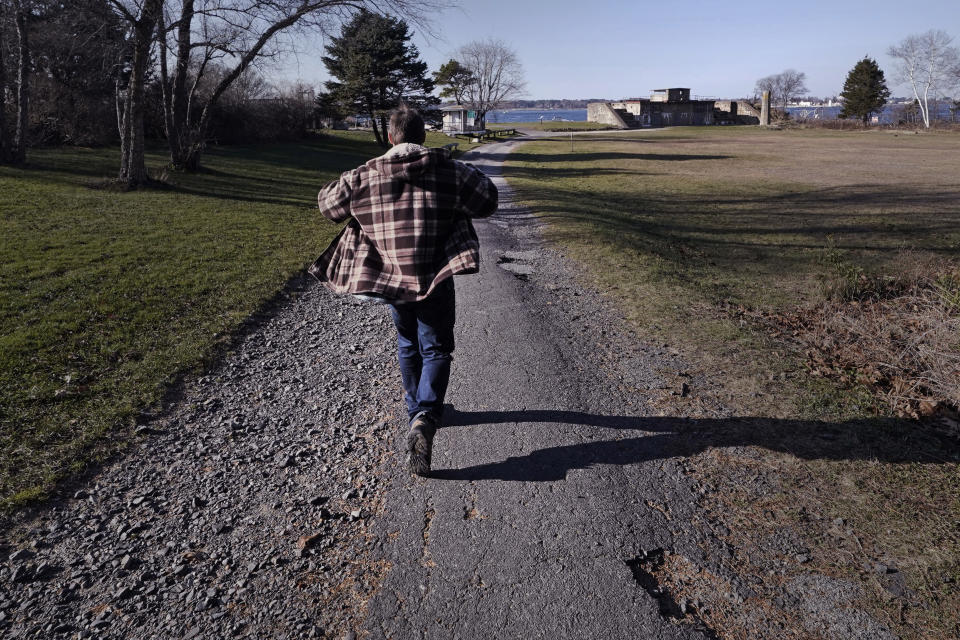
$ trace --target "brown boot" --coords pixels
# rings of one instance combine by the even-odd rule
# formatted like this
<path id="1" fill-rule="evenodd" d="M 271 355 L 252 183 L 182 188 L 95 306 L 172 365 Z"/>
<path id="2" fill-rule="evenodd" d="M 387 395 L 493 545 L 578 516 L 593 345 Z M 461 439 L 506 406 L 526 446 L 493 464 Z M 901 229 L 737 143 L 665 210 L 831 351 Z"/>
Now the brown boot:
<path id="1" fill-rule="evenodd" d="M 410 473 L 421 476 L 428 476 L 431 468 L 432 444 L 437 427 L 435 420 L 430 414 L 423 412 L 417 416 L 411 424 L 407 442 L 408 448 L 408 464 Z"/>

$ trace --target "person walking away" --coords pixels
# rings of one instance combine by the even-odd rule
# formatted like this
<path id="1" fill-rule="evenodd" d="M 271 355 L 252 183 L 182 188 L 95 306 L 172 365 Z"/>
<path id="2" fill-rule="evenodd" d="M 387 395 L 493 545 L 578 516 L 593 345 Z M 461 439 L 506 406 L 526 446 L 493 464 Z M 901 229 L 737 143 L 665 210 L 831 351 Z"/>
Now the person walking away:
<path id="1" fill-rule="evenodd" d="M 494 183 L 476 167 L 453 159 L 449 150 L 425 148 L 425 123 L 415 109 L 401 106 L 390 114 L 388 134 L 391 149 L 325 186 L 318 194 L 318 206 L 324 216 L 335 222 L 350 220 L 308 271 L 334 292 L 353 294 L 365 300 L 388 304 L 397 331 L 398 357 L 409 424 L 407 451 L 410 473 L 426 476 L 430 470 L 434 435 L 440 426 L 454 348 L 455 300 L 454 275 L 477 273 L 479 266 L 479 241 L 470 218 L 489 216 L 497 210 L 498 194 Z"/>

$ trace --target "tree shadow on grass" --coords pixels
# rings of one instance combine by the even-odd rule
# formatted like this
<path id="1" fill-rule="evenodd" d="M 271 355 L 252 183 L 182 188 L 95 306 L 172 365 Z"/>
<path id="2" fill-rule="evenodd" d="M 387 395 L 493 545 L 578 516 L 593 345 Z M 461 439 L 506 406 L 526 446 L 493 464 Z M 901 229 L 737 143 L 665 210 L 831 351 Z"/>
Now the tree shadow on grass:
<path id="1" fill-rule="evenodd" d="M 885 250 L 906 242 L 932 252 L 960 227 L 960 189 L 931 190 L 876 184 L 860 184 L 774 194 L 719 194 L 714 197 L 672 194 L 668 197 L 649 193 L 592 193 L 587 197 L 578 190 L 558 188 L 552 185 L 524 187 L 520 192 L 524 199 L 536 202 L 538 213 L 546 219 L 587 223 L 607 230 L 631 246 L 637 246 L 644 239 L 656 242 L 690 242 L 723 263 L 728 247 L 823 249 L 825 237 L 836 236 L 834 247 L 840 249 Z M 507 172 L 508 178 L 515 173 L 512 167 Z"/>
<path id="2" fill-rule="evenodd" d="M 632 177 L 662 175 L 658 173 L 637 170 L 633 169 L 612 168 L 576 167 L 564 168 L 551 168 L 548 176 L 552 179 L 572 177 L 585 177 L 589 178 L 606 175 L 630 176 Z M 510 178 L 517 178 L 536 181 L 544 178 L 543 169 L 511 167 L 508 174 Z"/>
<path id="3" fill-rule="evenodd" d="M 239 176 L 235 179 L 222 184 L 206 183 L 202 186 L 196 185 L 174 184 L 168 185 L 167 189 L 177 193 L 201 197 L 212 197 L 228 200 L 284 206 L 314 207 L 316 194 L 329 180 L 318 179 L 315 188 L 307 190 L 302 182 L 288 181 L 262 180 Z M 299 189 L 299 193 L 292 192 L 293 189 Z"/>
<path id="4" fill-rule="evenodd" d="M 86 186 L 116 178 L 119 170 L 119 150 L 116 151 L 116 159 L 108 155 L 104 149 L 94 149 L 65 147 L 61 148 L 35 150 L 29 155 L 25 164 L 16 166 L 16 170 L 26 176 L 38 177 L 42 176 L 44 180 L 61 184 Z M 152 164 L 153 158 L 148 157 L 148 165 Z"/>
<path id="5" fill-rule="evenodd" d="M 529 162 L 533 163 L 556 162 L 589 162 L 605 160 L 641 160 L 659 162 L 710 161 L 731 159 L 735 157 L 729 155 L 687 154 L 671 154 L 620 152 L 611 151 L 607 152 L 593 152 L 579 153 L 574 151 L 565 153 L 557 153 L 548 155 L 517 152 L 510 155 L 511 162 Z"/>
<path id="6" fill-rule="evenodd" d="M 140 191 L 157 191 L 274 205 L 315 206 L 316 191 L 343 172 L 355 168 L 367 161 L 378 148 L 364 142 L 337 138 L 332 136 L 296 142 L 257 145 L 213 146 L 203 156 L 201 168 L 193 173 L 168 170 L 169 158 L 163 145 L 150 144 L 146 158 L 149 174 L 154 178 L 162 176 L 164 180 L 145 185 Z M 119 150 L 112 148 L 95 149 L 65 148 L 40 150 L 31 154 L 27 164 L 18 168 L 26 175 L 42 176 L 44 180 L 63 185 L 77 185 L 100 189 L 115 180 L 119 164 Z"/>
<path id="7" fill-rule="evenodd" d="M 542 410 L 464 412 L 450 409 L 443 437 L 456 438 L 455 427 L 485 425 L 494 430 L 503 424 L 536 423 L 538 430 L 545 425 L 575 425 L 582 428 L 571 443 L 537 450 L 525 455 L 459 469 L 436 469 L 430 477 L 443 480 L 494 480 L 540 482 L 564 480 L 571 470 L 588 468 L 598 465 L 634 465 L 654 460 L 695 455 L 712 448 L 754 446 L 790 454 L 803 459 L 848 460 L 873 460 L 891 463 L 942 464 L 959 460 L 956 441 L 913 422 L 895 419 L 866 419 L 838 423 L 746 417 L 715 419 L 695 419 L 600 415 L 574 411 Z M 618 439 L 616 431 L 644 432 L 648 435 L 631 434 Z M 583 442 L 582 438 L 595 436 L 607 439 Z"/>
<path id="8" fill-rule="evenodd" d="M 374 143 L 320 135 L 300 141 L 257 145 L 229 145 L 213 147 L 205 155 L 205 162 L 209 163 L 211 159 L 229 162 L 234 161 L 252 161 L 258 164 L 283 170 L 290 169 L 309 171 L 322 169 L 331 170 L 342 167 L 341 172 L 355 167 L 384 151 Z"/>

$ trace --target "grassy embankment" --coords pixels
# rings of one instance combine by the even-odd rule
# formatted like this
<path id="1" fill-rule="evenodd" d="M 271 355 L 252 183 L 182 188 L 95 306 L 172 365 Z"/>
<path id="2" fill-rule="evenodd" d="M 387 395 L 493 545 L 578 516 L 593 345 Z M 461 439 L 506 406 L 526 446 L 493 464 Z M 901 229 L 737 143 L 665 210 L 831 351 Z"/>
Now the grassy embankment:
<path id="1" fill-rule="evenodd" d="M 91 187 L 115 174 L 118 157 L 116 149 L 44 149 L 32 151 L 26 169 L 0 168 L 0 411 L 0 508 L 9 509 L 44 495 L 57 481 L 116 450 L 139 412 L 159 400 L 166 385 L 182 374 L 200 367 L 242 322 L 278 292 L 290 278 L 318 256 L 337 230 L 316 211 L 315 192 L 327 181 L 381 152 L 366 132 L 339 132 L 303 143 L 215 149 L 205 156 L 205 171 L 195 175 L 169 174 L 166 186 L 125 193 Z M 148 155 L 150 174 L 160 174 L 167 158 L 159 152 Z M 446 136 L 431 134 L 427 145 L 439 146 L 450 141 Z"/>
<path id="2" fill-rule="evenodd" d="M 860 385 L 845 389 L 809 374 L 813 368 L 788 333 L 779 339 L 753 320 L 759 316 L 804 313 L 823 304 L 829 292 L 867 282 L 869 274 L 899 278 L 907 271 L 950 271 L 960 254 L 960 136 L 885 132 L 767 131 L 750 128 L 691 128 L 576 138 L 572 152 L 567 138 L 529 142 L 511 154 L 505 176 L 548 223 L 548 237 L 583 267 L 589 282 L 614 296 L 641 336 L 675 346 L 718 387 L 682 398 L 666 392 L 653 404 L 665 413 L 694 416 L 713 396 L 742 415 L 772 418 L 765 427 L 729 425 L 729 432 L 712 437 L 717 446 L 696 457 L 704 478 L 716 485 L 738 523 L 738 542 L 774 534 L 787 521 L 802 531 L 815 560 L 804 567 L 863 581 L 881 618 L 896 629 L 927 628 L 927 637 L 949 637 L 960 622 L 960 471 L 955 446 L 908 424 L 880 418 L 887 409 Z M 900 568 L 915 599 L 890 598 L 866 564 L 882 560 Z M 774 473 L 781 490 L 761 500 L 741 479 Z M 857 544 L 844 549 L 826 530 L 835 520 L 854 533 Z M 755 444 L 741 456 L 721 447 L 722 442 Z"/>

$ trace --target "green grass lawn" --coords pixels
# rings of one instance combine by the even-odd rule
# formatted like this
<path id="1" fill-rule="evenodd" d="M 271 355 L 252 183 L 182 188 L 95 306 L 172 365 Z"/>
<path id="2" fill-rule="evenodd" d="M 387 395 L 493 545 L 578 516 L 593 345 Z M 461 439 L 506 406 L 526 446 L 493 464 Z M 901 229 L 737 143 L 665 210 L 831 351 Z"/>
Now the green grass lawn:
<path id="1" fill-rule="evenodd" d="M 798 131 L 770 131 L 753 127 L 687 128 L 576 137 L 572 145 L 565 136 L 528 142 L 510 154 L 504 176 L 547 225 L 547 237 L 581 266 L 588 282 L 609 295 L 645 340 L 678 347 L 695 375 L 702 373 L 714 388 L 693 390 L 690 398 L 666 397 L 652 409 L 696 418 L 702 396 L 718 398 L 739 415 L 775 418 L 759 433 L 743 432 L 741 441 L 758 443 L 749 450 L 718 448 L 689 460 L 726 496 L 744 496 L 743 504 L 728 503 L 722 510 L 735 515 L 738 538 L 789 524 L 807 533 L 814 560 L 805 569 L 863 582 L 868 607 L 904 637 L 917 637 L 909 629 L 927 629 L 929 638 L 954 637 L 960 621 L 960 519 L 960 473 L 955 444 L 904 422 L 884 429 L 882 420 L 869 419 L 883 410 L 863 389 L 844 390 L 806 375 L 802 355 L 735 312 L 740 308 L 785 313 L 822 302 L 832 283 L 860 273 L 895 276 L 918 266 L 934 272 L 960 260 L 960 139 L 957 133 Z M 909 587 L 922 595 L 923 605 L 900 608 L 863 568 L 864 559 L 886 558 L 901 569 Z M 817 428 L 798 429 L 790 421 L 814 419 L 833 424 L 847 449 L 869 453 L 849 458 L 817 454 L 825 448 Z M 824 529 L 839 517 L 859 535 L 856 556 L 843 555 Z M 773 471 L 783 488 L 760 500 L 751 494 L 741 478 Z M 766 513 L 782 514 L 773 523 Z"/>
<path id="2" fill-rule="evenodd" d="M 159 399 L 166 385 L 185 372 L 197 369 L 248 315 L 272 297 L 326 247 L 338 228 L 316 211 L 316 193 L 323 184 L 381 152 L 366 132 L 338 132 L 304 142 L 252 147 L 229 147 L 210 150 L 200 174 L 169 174 L 166 187 L 124 193 L 91 187 L 116 174 L 119 153 L 114 149 L 61 148 L 32 150 L 27 168 L 0 167 L 0 477 L 0 503 L 6 510 L 47 493 L 58 480 L 117 449 L 136 414 Z M 147 156 L 151 175 L 159 175 L 167 158 L 158 151 Z M 427 145 L 440 146 L 449 139 L 432 133 Z"/>

